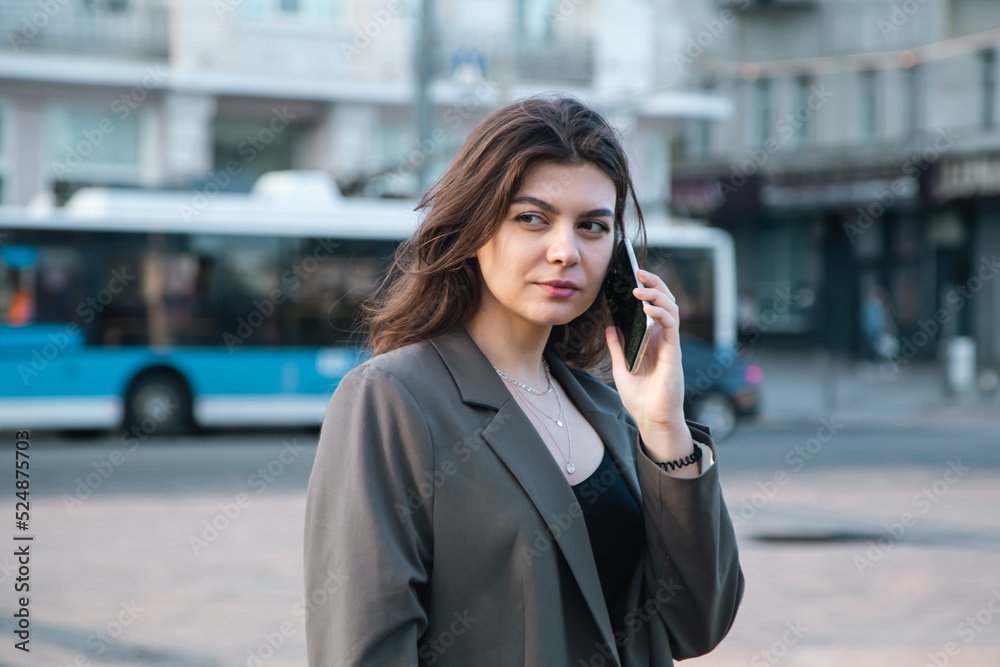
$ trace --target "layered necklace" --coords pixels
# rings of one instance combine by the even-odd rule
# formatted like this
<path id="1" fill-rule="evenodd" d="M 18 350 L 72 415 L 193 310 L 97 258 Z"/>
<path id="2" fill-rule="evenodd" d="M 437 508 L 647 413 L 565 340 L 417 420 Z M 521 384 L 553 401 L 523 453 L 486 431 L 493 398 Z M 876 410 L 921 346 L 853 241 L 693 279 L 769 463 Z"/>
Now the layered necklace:
<path id="1" fill-rule="evenodd" d="M 556 438 L 545 422 L 541 423 L 550 436 L 563 457 L 566 464 L 566 471 L 571 474 L 575 472 L 575 465 L 571 462 L 572 450 L 571 432 L 563 408 L 559 392 L 555 391 L 559 412 L 555 418 L 547 414 L 529 401 L 524 402 L 528 407 L 538 415 L 554 422 L 557 428 L 566 428 L 568 443 L 569 455 L 564 454 Z M 540 396 L 553 392 L 554 388 L 548 364 L 543 356 L 542 361 L 548 385 L 547 389 L 540 391 L 532 388 L 511 378 L 494 366 L 494 368 L 499 376 L 531 395 Z"/>

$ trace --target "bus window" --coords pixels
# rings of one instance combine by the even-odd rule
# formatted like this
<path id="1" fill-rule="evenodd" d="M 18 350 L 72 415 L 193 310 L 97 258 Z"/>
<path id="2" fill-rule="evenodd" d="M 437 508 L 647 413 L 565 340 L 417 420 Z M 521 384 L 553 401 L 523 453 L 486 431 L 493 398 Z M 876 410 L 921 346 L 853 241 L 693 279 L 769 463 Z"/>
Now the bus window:
<path id="1" fill-rule="evenodd" d="M 304 278 L 287 312 L 289 330 L 297 333 L 299 345 L 324 346 L 339 344 L 361 344 L 360 334 L 355 330 L 358 322 L 360 303 L 372 293 L 393 251 L 392 243 L 366 240 L 340 240 L 332 253 L 326 252 L 328 244 L 316 238 L 300 242 L 295 262 Z M 312 272 L 305 272 L 311 266 Z"/>
<path id="2" fill-rule="evenodd" d="M 693 247 L 649 247 L 648 270 L 662 278 L 667 286 L 676 298 L 678 303 L 682 334 L 714 344 L 715 338 L 715 282 L 711 248 Z"/>
<path id="3" fill-rule="evenodd" d="M 75 310 L 83 299 L 83 259 L 81 253 L 73 248 L 47 244 L 7 246 L 0 257 L 0 322 L 15 326 L 22 326 L 35 323 L 63 323 L 78 319 Z"/>

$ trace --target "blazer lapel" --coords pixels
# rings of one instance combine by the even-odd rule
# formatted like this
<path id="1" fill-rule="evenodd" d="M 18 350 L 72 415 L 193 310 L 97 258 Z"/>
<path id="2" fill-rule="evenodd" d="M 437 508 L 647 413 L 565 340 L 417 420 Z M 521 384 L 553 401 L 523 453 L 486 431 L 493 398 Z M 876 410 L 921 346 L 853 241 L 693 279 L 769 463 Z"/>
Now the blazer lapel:
<path id="1" fill-rule="evenodd" d="M 623 425 L 618 416 L 618 411 L 614 413 L 601 409 L 585 391 L 567 365 L 555 355 L 547 352 L 544 355 L 549 363 L 552 374 L 564 389 L 575 405 L 599 435 L 605 447 L 615 460 L 634 499 L 641 509 L 641 493 L 635 468 L 636 463 L 628 441 L 621 437 Z"/>
<path id="2" fill-rule="evenodd" d="M 584 520 L 580 517 L 573 520 L 568 529 L 565 524 L 571 505 L 578 502 L 574 492 L 533 425 L 513 398 L 504 383 L 464 327 L 460 326 L 431 340 L 451 373 L 465 403 L 492 408 L 498 412 L 495 418 L 503 426 L 494 430 L 487 428 L 482 437 L 522 486 L 546 524 L 564 556 L 602 633 L 605 644 L 614 653 L 616 664 L 621 664 Z M 545 354 L 553 375 L 600 437 L 615 458 L 637 503 L 641 506 L 638 482 L 628 444 L 622 437 L 622 425 L 616 415 L 601 410 L 586 393 L 566 365 L 556 357 Z"/>

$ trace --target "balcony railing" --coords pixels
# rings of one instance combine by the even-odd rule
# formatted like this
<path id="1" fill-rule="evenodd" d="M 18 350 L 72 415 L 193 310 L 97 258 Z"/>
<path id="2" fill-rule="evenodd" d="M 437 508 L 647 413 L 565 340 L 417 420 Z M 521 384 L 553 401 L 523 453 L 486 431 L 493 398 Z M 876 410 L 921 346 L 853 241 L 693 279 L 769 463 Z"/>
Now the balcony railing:
<path id="1" fill-rule="evenodd" d="M 131 6 L 123 0 L 101 2 L 74 0 L 0 0 L 0 49 L 4 52 L 57 52 L 129 57 L 164 58 L 168 55 L 168 9 L 165 5 Z"/>
<path id="2" fill-rule="evenodd" d="M 509 79 L 525 82 L 562 82 L 576 84 L 589 84 L 593 77 L 594 66 L 593 47 L 588 38 L 563 38 L 544 40 L 516 40 L 507 35 L 476 35 L 445 33 L 439 35 L 433 60 L 435 77 L 448 79 L 478 72 L 488 80 Z"/>

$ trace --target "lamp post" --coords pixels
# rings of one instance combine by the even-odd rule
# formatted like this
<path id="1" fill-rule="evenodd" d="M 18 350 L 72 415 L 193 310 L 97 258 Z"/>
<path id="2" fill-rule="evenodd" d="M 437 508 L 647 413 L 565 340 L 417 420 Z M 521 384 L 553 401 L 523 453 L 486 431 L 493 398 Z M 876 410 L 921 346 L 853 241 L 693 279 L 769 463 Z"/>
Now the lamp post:
<path id="1" fill-rule="evenodd" d="M 436 52 L 436 33 L 435 0 L 422 0 L 415 56 L 417 93 L 416 108 L 418 142 L 421 147 L 428 145 L 433 128 L 433 102 L 430 97 L 429 89 L 434 73 L 434 59 Z M 429 155 L 424 154 L 416 168 L 418 179 L 419 194 L 423 193 L 429 185 Z"/>

